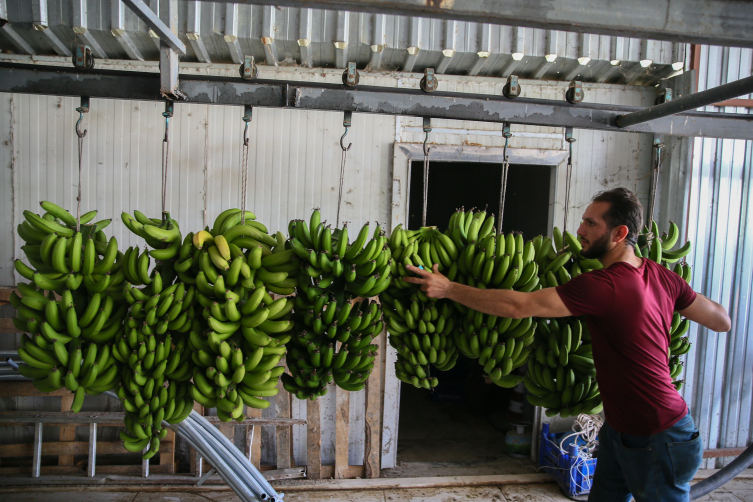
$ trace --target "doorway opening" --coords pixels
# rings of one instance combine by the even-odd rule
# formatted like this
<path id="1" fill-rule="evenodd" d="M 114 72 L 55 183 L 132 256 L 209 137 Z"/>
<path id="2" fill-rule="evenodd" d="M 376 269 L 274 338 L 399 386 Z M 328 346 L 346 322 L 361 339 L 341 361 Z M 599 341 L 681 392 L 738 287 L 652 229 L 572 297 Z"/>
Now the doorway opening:
<path id="1" fill-rule="evenodd" d="M 437 372 L 439 386 L 432 392 L 401 384 L 397 457 L 397 466 L 388 476 L 474 475 L 531 473 L 531 460 L 511 458 L 505 450 L 505 436 L 512 422 L 508 412 L 513 391 L 484 382 L 482 365 L 461 356 L 454 368 L 446 372 Z M 426 224 L 444 230 L 453 212 L 459 207 L 485 209 L 498 217 L 501 190 L 502 164 L 498 163 L 433 161 L 430 165 Z M 527 240 L 539 234 L 547 234 L 550 223 L 550 199 L 553 192 L 553 165 L 511 164 L 509 170 L 503 220 L 503 232 L 521 231 Z M 410 161 L 408 229 L 420 229 L 423 209 L 423 161 Z M 526 420 L 532 420 L 532 406 L 523 409 L 530 415 Z"/>

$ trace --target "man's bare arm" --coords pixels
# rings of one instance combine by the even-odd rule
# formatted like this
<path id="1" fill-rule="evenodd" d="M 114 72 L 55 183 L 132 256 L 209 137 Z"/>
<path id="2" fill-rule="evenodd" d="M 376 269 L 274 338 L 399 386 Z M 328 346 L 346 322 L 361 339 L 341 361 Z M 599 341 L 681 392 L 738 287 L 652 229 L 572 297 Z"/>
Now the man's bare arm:
<path id="1" fill-rule="evenodd" d="M 421 285 L 421 289 L 431 298 L 447 298 L 462 304 L 477 311 L 501 317 L 513 318 L 538 317 L 563 317 L 572 315 L 564 304 L 554 288 L 549 288 L 530 293 L 517 292 L 509 290 L 485 289 L 479 289 L 451 282 L 445 276 L 438 272 L 436 265 L 433 273 L 416 267 L 406 267 L 412 272 L 416 273 L 420 277 L 405 277 L 404 281 Z"/>
<path id="2" fill-rule="evenodd" d="M 701 294 L 697 294 L 696 298 L 690 306 L 678 312 L 683 316 L 706 327 L 711 330 L 717 332 L 728 332 L 731 328 L 731 320 L 725 308 L 720 304 L 709 299 Z"/>

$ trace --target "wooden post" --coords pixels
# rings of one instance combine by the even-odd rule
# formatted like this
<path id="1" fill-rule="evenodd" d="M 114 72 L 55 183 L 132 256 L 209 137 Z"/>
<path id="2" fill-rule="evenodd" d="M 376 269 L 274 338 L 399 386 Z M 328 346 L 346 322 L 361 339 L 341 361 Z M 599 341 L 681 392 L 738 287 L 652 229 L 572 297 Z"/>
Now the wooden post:
<path id="1" fill-rule="evenodd" d="M 335 450 L 335 479 L 348 479 L 348 474 L 349 460 L 348 456 L 349 444 L 349 392 L 336 387 L 336 427 Z"/>
<path id="2" fill-rule="evenodd" d="M 76 431 L 75 426 L 61 426 L 59 430 L 59 442 L 70 441 L 75 441 L 75 433 Z M 72 406 L 74 395 L 73 393 L 69 393 L 61 397 L 61 401 L 60 412 L 69 412 Z M 63 466 L 70 466 L 74 465 L 74 455 L 60 455 L 58 458 L 58 465 Z"/>
<path id="3" fill-rule="evenodd" d="M 278 426 L 276 429 L 276 442 L 277 464 L 277 469 L 288 469 L 292 467 L 291 456 L 291 426 Z M 291 413 L 290 394 L 283 388 L 282 380 L 278 380 L 278 386 L 279 392 L 276 397 L 277 418 L 291 418 Z"/>
<path id="4" fill-rule="evenodd" d="M 194 473 L 195 477 L 201 477 L 202 473 L 202 466 L 203 462 L 200 456 L 196 450 L 193 450 L 190 455 L 190 472 Z M 194 406 L 193 408 L 195 411 L 203 416 L 204 414 L 204 409 L 202 405 L 197 402 L 194 402 Z"/>
<path id="5" fill-rule="evenodd" d="M 364 463 L 365 471 L 366 478 L 379 478 L 380 474 L 381 446 L 380 434 L 381 430 L 381 369 L 380 358 L 377 358 L 373 369 L 367 381 L 366 390 L 365 433 Z M 383 334 L 381 334 L 371 342 L 380 346 L 378 354 L 381 354 Z"/>
<path id="6" fill-rule="evenodd" d="M 167 473 L 173 474 L 175 471 L 175 433 L 171 430 L 169 428 L 167 434 L 164 440 L 165 443 L 170 443 L 170 449 L 164 452 L 160 451 L 160 466 L 167 466 Z"/>
<path id="7" fill-rule="evenodd" d="M 307 477 L 310 479 L 321 479 L 321 434 L 320 407 L 318 399 L 313 401 L 309 400 L 307 403 Z"/>

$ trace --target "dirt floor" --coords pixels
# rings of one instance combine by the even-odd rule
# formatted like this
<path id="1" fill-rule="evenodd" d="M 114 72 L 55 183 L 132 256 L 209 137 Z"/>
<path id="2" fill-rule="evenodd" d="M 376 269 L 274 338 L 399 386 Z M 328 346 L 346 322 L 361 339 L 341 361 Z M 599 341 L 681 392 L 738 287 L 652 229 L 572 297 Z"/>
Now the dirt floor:
<path id="1" fill-rule="evenodd" d="M 285 494 L 284 502 L 324 501 L 341 502 L 451 502 L 468 501 L 509 502 L 539 502 L 566 501 L 570 499 L 561 495 L 555 483 L 528 485 L 513 485 L 494 487 L 423 488 L 392 490 L 322 491 L 292 491 Z M 177 488 L 168 492 L 124 492 L 82 491 L 80 487 L 66 487 L 66 491 L 48 492 L 35 492 L 33 488 L 17 493 L 0 493 L 0 502 L 181 502 L 240 502 L 239 498 L 230 491 L 206 491 L 199 493 L 190 493 Z M 753 479 L 737 479 L 699 500 L 706 502 L 753 502 Z"/>

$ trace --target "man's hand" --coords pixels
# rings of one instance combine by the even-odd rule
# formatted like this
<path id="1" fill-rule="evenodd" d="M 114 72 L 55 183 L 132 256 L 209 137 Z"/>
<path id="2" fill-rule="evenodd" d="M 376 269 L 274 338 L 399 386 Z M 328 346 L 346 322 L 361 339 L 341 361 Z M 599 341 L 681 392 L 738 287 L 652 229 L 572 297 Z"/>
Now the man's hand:
<path id="1" fill-rule="evenodd" d="M 433 265 L 433 272 L 413 266 L 409 265 L 406 268 L 410 271 L 420 276 L 418 277 L 406 277 L 402 278 L 407 282 L 420 285 L 422 291 L 426 293 L 428 297 L 439 299 L 449 297 L 452 282 L 445 276 L 438 271 L 438 264 Z"/>

